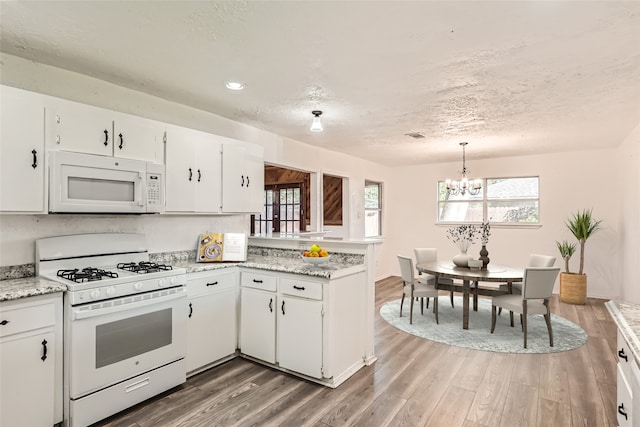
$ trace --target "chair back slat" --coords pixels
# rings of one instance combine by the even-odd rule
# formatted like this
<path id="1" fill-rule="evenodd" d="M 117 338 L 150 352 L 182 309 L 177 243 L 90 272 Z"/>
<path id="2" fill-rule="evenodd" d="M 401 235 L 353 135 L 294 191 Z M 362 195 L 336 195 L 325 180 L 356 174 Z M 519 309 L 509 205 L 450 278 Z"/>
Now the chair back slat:
<path id="1" fill-rule="evenodd" d="M 398 255 L 399 265 L 400 263 L 401 276 L 404 283 L 411 284 L 414 280 L 413 263 L 412 258 Z"/>
<path id="2" fill-rule="evenodd" d="M 424 262 L 430 262 L 437 261 L 437 248 L 414 248 L 414 252 L 417 264 Z"/>
<path id="3" fill-rule="evenodd" d="M 543 255 L 535 254 L 530 254 L 529 260 L 528 267 L 552 267 L 557 259 L 552 256 Z"/>
<path id="4" fill-rule="evenodd" d="M 546 299 L 551 297 L 555 282 L 556 279 L 560 271 L 560 268 L 544 267 L 529 267 L 524 270 L 523 287 L 523 299 Z"/>

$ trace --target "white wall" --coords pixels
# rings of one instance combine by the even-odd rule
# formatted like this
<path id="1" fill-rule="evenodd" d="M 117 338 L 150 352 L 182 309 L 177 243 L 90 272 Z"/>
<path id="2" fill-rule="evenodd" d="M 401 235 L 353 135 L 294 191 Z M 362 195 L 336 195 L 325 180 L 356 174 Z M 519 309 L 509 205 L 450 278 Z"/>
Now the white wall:
<path id="1" fill-rule="evenodd" d="M 558 257 L 557 266 L 562 264 L 555 244 L 555 240 L 574 239 L 564 227 L 564 220 L 579 209 L 593 209 L 594 217 L 603 220 L 604 229 L 587 241 L 585 252 L 585 271 L 588 275 L 588 295 L 596 297 L 616 297 L 621 295 L 622 265 L 621 240 L 624 233 L 620 210 L 620 199 L 624 190 L 618 185 L 612 185 L 621 177 L 617 150 L 597 150 L 547 155 L 501 158 L 486 160 L 473 160 L 466 162 L 473 176 L 491 177 L 540 175 L 540 205 L 541 227 L 533 229 L 501 228 L 493 227 L 488 247 L 491 263 L 525 266 L 530 253 L 549 254 Z M 436 183 L 438 179 L 453 177 L 461 167 L 460 163 L 449 163 L 400 168 L 395 171 L 390 183 L 388 215 L 391 219 L 390 239 L 386 241 L 386 252 L 392 254 L 386 267 L 392 274 L 399 275 L 395 254 L 413 255 L 413 247 L 438 247 L 440 259 L 449 260 L 458 252 L 456 246 L 446 238 L 446 226 L 435 226 L 437 216 Z M 477 258 L 480 247 L 475 243 L 468 252 Z M 579 259 L 576 253 L 571 262 L 572 270 L 577 271 Z"/>
<path id="2" fill-rule="evenodd" d="M 385 182 L 390 170 L 384 166 L 295 141 L 203 111 L 118 86 L 90 77 L 26 60 L 8 54 L 0 54 L 0 83 L 28 90 L 204 131 L 261 145 L 265 151 L 265 162 L 315 172 L 321 177 L 323 172 L 349 177 L 349 189 L 345 195 L 364 200 L 364 179 Z M 38 238 L 71 233 L 122 231 L 146 233 L 148 237 L 151 251 L 195 249 L 197 234 L 208 231 L 231 232 L 248 231 L 249 224 L 248 215 L 230 216 L 97 216 L 66 215 L 0 215 L 0 265 L 4 266 L 34 262 L 33 240 Z M 364 215 L 349 209 L 344 220 L 348 221 L 349 237 L 363 237 Z M 318 137 L 318 145 L 325 138 L 331 138 L 330 128 Z"/>
<path id="3" fill-rule="evenodd" d="M 199 234 L 209 232 L 249 232 L 249 219 L 247 215 L 203 216 L 141 215 L 4 215 L 0 216 L 0 266 L 6 266 L 33 263 L 35 255 L 35 239 L 61 235 L 87 233 L 118 232 L 144 233 L 151 253 L 196 249 Z"/>
<path id="4" fill-rule="evenodd" d="M 624 196 L 621 199 L 622 230 L 621 239 L 622 265 L 622 299 L 631 302 L 640 303 L 640 281 L 637 274 L 637 268 L 640 264 L 640 252 L 639 248 L 640 236 L 639 216 L 640 212 L 640 123 L 631 134 L 625 139 L 620 150 L 618 163 L 621 174 L 619 183 Z"/>

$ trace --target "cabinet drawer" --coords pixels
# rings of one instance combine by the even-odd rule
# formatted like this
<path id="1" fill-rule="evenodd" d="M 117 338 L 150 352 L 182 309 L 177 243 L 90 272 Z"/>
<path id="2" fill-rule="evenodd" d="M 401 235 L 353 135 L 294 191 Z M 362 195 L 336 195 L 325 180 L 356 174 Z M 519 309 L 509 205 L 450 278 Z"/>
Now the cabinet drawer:
<path id="1" fill-rule="evenodd" d="M 623 427 L 633 427 L 632 418 L 632 411 L 633 407 L 632 394 L 628 380 L 623 371 L 621 363 L 618 363 L 617 368 L 617 408 L 616 406 L 618 426 Z"/>
<path id="2" fill-rule="evenodd" d="M 241 272 L 241 285 L 244 287 L 248 287 L 270 291 L 275 292 L 277 288 L 277 277 L 269 275 L 263 273 L 245 272 Z"/>
<path id="3" fill-rule="evenodd" d="M 187 288 L 189 297 L 191 297 L 215 292 L 235 287 L 237 283 L 237 275 L 233 272 L 218 273 L 204 272 L 199 272 L 197 273 L 192 273 L 187 276 Z"/>
<path id="4" fill-rule="evenodd" d="M 280 284 L 280 292 L 283 294 L 317 300 L 322 300 L 323 296 L 322 291 L 322 283 L 318 282 L 303 280 L 288 278 L 282 278 Z"/>
<path id="5" fill-rule="evenodd" d="M 4 323 L 0 327 L 0 337 L 5 337 L 11 335 L 41 328 L 51 326 L 55 324 L 55 304 L 51 301 L 35 304 L 27 302 L 23 304 L 0 304 L 0 323 Z"/>

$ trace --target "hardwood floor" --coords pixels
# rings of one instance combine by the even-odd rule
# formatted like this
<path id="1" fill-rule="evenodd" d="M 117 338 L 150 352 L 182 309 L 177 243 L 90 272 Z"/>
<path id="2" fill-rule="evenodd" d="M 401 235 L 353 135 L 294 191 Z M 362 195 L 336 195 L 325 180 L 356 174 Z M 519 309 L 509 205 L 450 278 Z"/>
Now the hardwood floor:
<path id="1" fill-rule="evenodd" d="M 375 348 L 378 362 L 362 369 L 336 389 L 326 388 L 240 358 L 235 359 L 191 378 L 183 385 L 105 420 L 97 425 L 134 427 L 155 426 L 289 426 L 293 427 L 308 426 L 444 426 L 449 427 L 506 426 L 616 426 L 616 361 L 614 355 L 616 344 L 616 328 L 601 300 L 590 298 L 585 306 L 563 304 L 555 296 L 551 305 L 552 311 L 580 325 L 590 335 L 587 344 L 572 351 L 540 355 L 495 353 L 470 350 L 429 341 L 402 332 L 388 325 L 377 313 L 384 302 L 400 297 L 400 278 L 392 277 L 376 283 Z"/>

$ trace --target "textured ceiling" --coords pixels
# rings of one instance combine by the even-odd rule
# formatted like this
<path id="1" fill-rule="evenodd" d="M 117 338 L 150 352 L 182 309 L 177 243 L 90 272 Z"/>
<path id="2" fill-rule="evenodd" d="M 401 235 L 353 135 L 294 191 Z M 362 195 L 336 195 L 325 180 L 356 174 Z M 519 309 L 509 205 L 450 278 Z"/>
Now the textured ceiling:
<path id="1" fill-rule="evenodd" d="M 32 60 L 64 68 L 204 110 L 294 139 L 389 165 L 398 165 L 460 160 L 459 141 L 468 141 L 467 159 L 531 154 L 617 146 L 640 121 L 640 1 L 468 1 L 254 1 L 250 2 L 118 1 L 1 1 L 0 5 L 1 51 Z M 323 110 L 324 133 L 309 132 L 312 110 Z M 223 87 L 227 80 L 240 80 L 247 86 L 243 92 L 232 92 Z M 426 138 L 414 139 L 404 134 L 419 132 Z"/>

